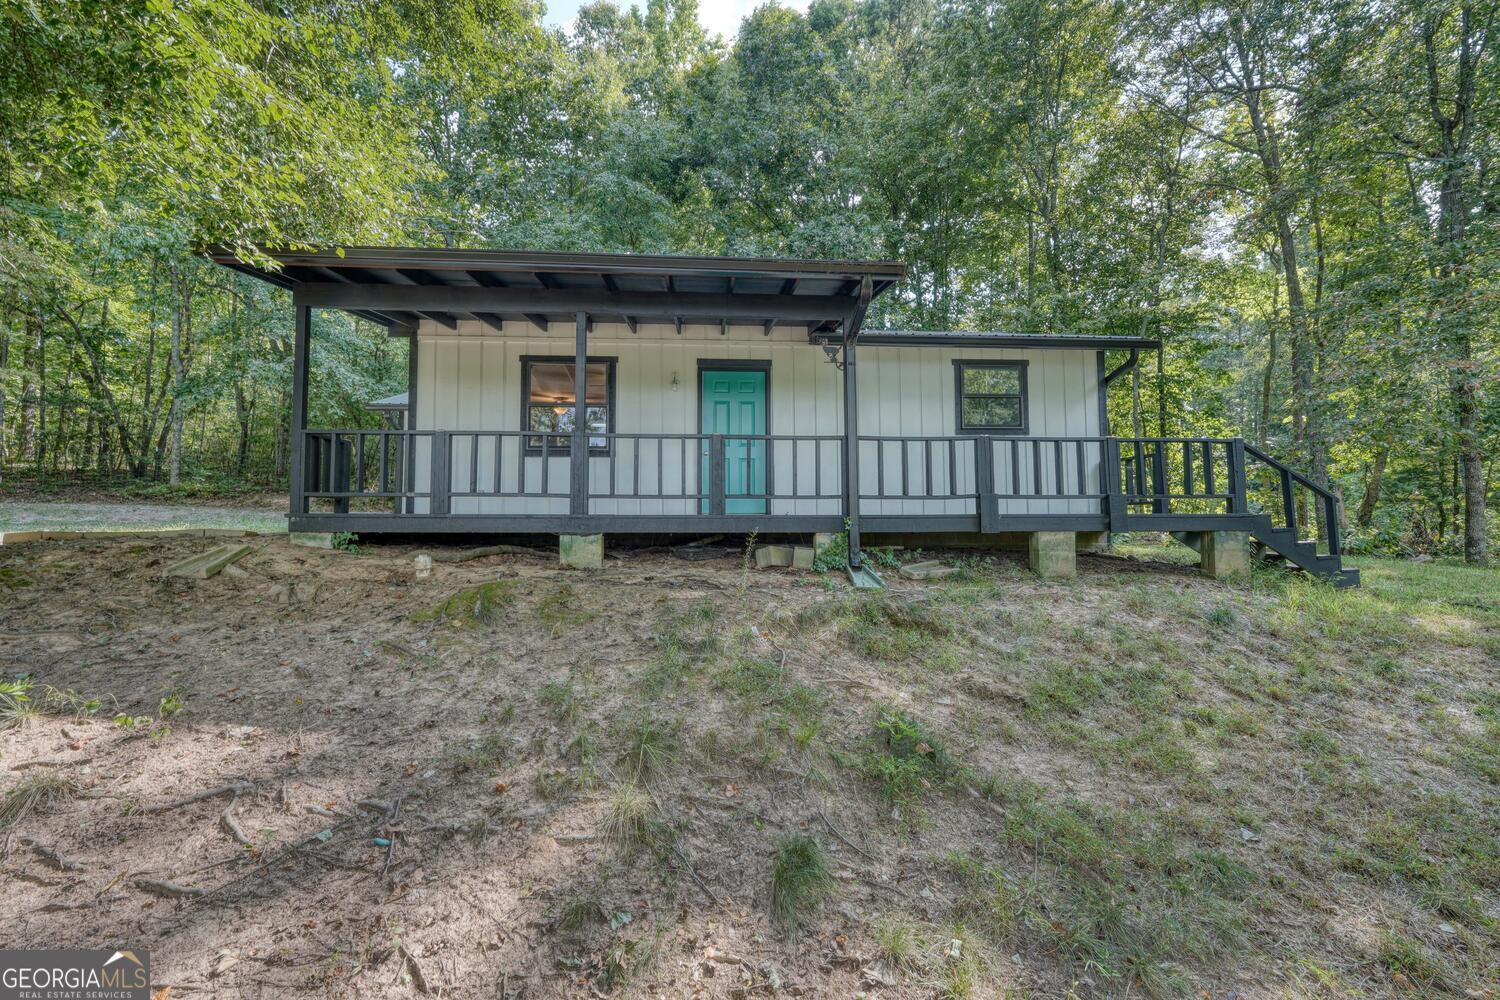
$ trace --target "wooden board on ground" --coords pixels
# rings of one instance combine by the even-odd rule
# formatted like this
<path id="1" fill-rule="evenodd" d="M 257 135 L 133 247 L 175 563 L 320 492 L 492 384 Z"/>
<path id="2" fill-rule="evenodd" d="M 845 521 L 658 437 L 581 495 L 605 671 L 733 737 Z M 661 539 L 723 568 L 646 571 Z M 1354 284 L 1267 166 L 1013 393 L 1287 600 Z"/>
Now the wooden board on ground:
<path id="1" fill-rule="evenodd" d="M 162 575 L 169 577 L 180 577 L 198 579 L 208 579 L 247 554 L 251 549 L 250 545 L 238 544 L 226 544 L 183 560 L 167 568 Z"/>

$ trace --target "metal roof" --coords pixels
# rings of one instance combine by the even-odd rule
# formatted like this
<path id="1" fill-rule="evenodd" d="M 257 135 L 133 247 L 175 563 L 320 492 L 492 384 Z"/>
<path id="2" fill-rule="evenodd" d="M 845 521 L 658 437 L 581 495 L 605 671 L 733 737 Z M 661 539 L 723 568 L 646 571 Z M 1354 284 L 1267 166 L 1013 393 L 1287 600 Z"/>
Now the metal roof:
<path id="1" fill-rule="evenodd" d="M 866 329 L 859 336 L 860 345 L 889 346 L 950 346 L 1000 348 L 1059 349 L 1122 349 L 1153 350 L 1160 347 L 1160 340 L 1131 336 L 1032 333 L 993 331 L 931 331 Z M 827 335 L 818 332 L 812 339 L 820 341 L 830 339 Z"/>
<path id="2" fill-rule="evenodd" d="M 597 316 L 618 316 L 631 325 L 642 318 L 731 322 L 806 324 L 811 332 L 835 327 L 857 304 L 862 284 L 869 279 L 872 299 L 902 277 L 907 267 L 899 262 L 612 254 L 593 254 L 380 247 L 361 247 L 314 251 L 261 251 L 276 267 L 245 262 L 229 248 L 215 247 L 206 252 L 211 261 L 302 294 L 307 304 L 347 310 L 393 328 L 410 329 L 423 317 L 453 327 L 458 316 L 472 316 L 486 322 L 524 318 L 543 328 L 550 319 L 571 317 L 578 308 Z"/>
<path id="3" fill-rule="evenodd" d="M 371 410 L 403 410 L 408 408 L 408 392 L 403 392 L 374 400 L 365 403 L 365 408 Z"/>

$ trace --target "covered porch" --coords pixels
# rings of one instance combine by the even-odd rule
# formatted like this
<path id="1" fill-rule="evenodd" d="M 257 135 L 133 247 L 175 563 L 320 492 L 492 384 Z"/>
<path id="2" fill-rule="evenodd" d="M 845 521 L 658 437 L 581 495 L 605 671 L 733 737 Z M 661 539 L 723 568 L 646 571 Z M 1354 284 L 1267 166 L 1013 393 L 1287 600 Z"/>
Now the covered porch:
<path id="1" fill-rule="evenodd" d="M 864 331 L 869 305 L 905 272 L 901 263 L 378 249 L 275 255 L 276 269 L 247 264 L 225 252 L 214 259 L 291 290 L 295 315 L 289 527 L 298 532 L 461 534 L 803 534 L 848 531 L 851 568 L 861 567 L 860 535 L 1086 533 L 1149 530 L 1179 532 L 1189 542 L 1214 531 L 1271 534 L 1312 569 L 1338 568 L 1338 508 L 1334 496 L 1237 438 L 1119 438 L 1108 435 L 1105 390 L 1153 342 L 1126 338 Z M 923 421 L 862 429 L 857 365 L 864 346 L 903 349 L 1068 351 L 1097 365 L 1084 433 L 1050 434 L 1029 425 L 1004 433 L 914 433 Z M 404 422 L 375 429 L 307 426 L 312 316 L 317 309 L 341 309 L 379 323 L 411 344 Z M 528 395 L 479 420 L 439 405 L 444 387 L 467 377 L 461 366 L 443 381 L 421 378 L 418 329 L 441 336 L 477 329 L 490 344 L 541 339 L 549 353 L 511 358 L 533 384 Z M 615 414 L 613 358 L 597 354 L 637 340 L 691 341 L 698 337 L 696 382 L 703 424 Z M 827 409 L 779 421 L 791 427 L 711 422 L 703 397 L 706 372 L 767 371 L 753 346 L 774 344 L 817 368 L 817 378 L 797 388 Z M 1129 352 L 1128 361 L 1106 372 L 1107 350 Z"/>

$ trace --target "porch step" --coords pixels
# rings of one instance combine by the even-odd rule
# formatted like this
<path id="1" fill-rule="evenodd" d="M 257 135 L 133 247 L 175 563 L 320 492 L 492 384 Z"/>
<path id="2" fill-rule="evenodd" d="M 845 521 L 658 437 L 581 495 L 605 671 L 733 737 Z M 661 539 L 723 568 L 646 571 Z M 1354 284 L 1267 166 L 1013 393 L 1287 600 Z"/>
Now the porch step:
<path id="1" fill-rule="evenodd" d="M 1328 580 L 1338 587 L 1357 587 L 1359 583 L 1359 570 L 1344 567 L 1339 556 L 1318 553 L 1316 544 L 1298 539 L 1293 532 L 1285 528 L 1276 527 L 1268 516 L 1258 515 L 1252 520 L 1251 535 L 1262 546 L 1262 558 L 1290 563 L 1305 572 Z"/>

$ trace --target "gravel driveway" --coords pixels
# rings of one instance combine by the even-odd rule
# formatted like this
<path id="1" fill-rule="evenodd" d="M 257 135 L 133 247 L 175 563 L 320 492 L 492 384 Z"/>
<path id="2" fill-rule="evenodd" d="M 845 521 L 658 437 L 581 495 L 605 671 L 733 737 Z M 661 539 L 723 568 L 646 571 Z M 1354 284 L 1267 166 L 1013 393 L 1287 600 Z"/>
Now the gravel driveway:
<path id="1" fill-rule="evenodd" d="M 265 533 L 286 531 L 286 516 L 282 512 L 240 508 L 200 507 L 169 505 L 6 501 L 0 504 L 0 531 L 39 530 L 214 528 L 244 529 Z"/>

